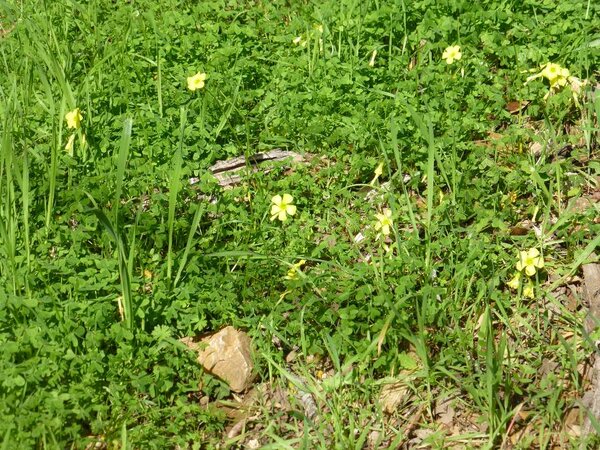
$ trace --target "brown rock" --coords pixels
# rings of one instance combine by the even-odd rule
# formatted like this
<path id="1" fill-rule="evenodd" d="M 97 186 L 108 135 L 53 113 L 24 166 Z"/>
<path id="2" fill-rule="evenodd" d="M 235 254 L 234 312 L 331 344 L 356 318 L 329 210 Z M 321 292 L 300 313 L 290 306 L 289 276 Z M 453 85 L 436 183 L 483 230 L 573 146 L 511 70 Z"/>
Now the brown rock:
<path id="1" fill-rule="evenodd" d="M 249 388 L 252 382 L 254 366 L 251 355 L 251 340 L 245 333 L 229 326 L 216 333 L 207 336 L 196 342 L 191 338 L 182 338 L 182 342 L 197 353 L 197 360 L 207 371 L 225 381 L 233 392 L 241 392 Z"/>

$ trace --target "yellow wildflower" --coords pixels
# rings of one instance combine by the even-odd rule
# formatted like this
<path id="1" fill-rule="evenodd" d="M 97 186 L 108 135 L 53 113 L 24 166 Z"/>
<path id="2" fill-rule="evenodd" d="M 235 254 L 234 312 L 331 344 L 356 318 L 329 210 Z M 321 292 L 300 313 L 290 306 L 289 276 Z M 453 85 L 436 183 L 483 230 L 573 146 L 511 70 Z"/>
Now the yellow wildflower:
<path id="1" fill-rule="evenodd" d="M 506 284 L 512 289 L 517 290 L 518 290 L 520 286 L 521 282 L 521 274 L 520 272 L 516 272 L 512 279 Z"/>
<path id="2" fill-rule="evenodd" d="M 374 184 L 383 173 L 383 170 L 384 164 L 382 161 L 376 168 L 374 172 L 374 176 L 370 183 L 372 185 Z"/>
<path id="3" fill-rule="evenodd" d="M 297 209 L 296 206 L 292 204 L 294 198 L 289 194 L 284 194 L 283 196 L 279 195 L 275 195 L 271 200 L 273 204 L 271 207 L 271 220 L 277 218 L 282 222 L 287 220 L 287 215 L 294 215 Z"/>
<path id="4" fill-rule="evenodd" d="M 571 88 L 573 99 L 576 105 L 579 105 L 579 96 L 581 92 L 581 88 L 587 84 L 587 80 L 582 80 L 576 77 L 570 75 L 570 71 L 566 68 L 562 67 L 558 64 L 548 62 L 540 67 L 540 72 L 530 76 L 526 80 L 525 84 L 535 79 L 543 77 L 549 81 L 550 89 L 543 98 L 546 99 L 560 89 L 568 84 Z M 536 69 L 532 69 L 531 72 L 535 72 Z"/>
<path id="5" fill-rule="evenodd" d="M 197 73 L 196 75 L 187 78 L 187 85 L 189 90 L 194 91 L 198 89 L 202 89 L 205 85 L 205 81 L 207 76 L 206 73 Z"/>
<path id="6" fill-rule="evenodd" d="M 519 260 L 516 265 L 517 271 L 525 271 L 526 275 L 530 277 L 533 276 L 538 268 L 544 268 L 544 261 L 537 249 L 532 248 L 527 251 L 521 251 L 519 255 Z"/>
<path id="7" fill-rule="evenodd" d="M 549 81 L 551 86 L 557 86 L 555 85 L 564 86 L 567 82 L 567 78 L 571 75 L 568 69 L 564 68 L 557 64 L 553 63 L 546 63 L 542 68 L 540 74 Z"/>
<path id="8" fill-rule="evenodd" d="M 532 299 L 535 297 L 534 290 L 534 286 L 531 280 L 528 280 L 527 285 L 526 283 L 524 287 L 522 293 L 524 297 Z"/>
<path id="9" fill-rule="evenodd" d="M 460 46 L 456 45 L 454 46 L 450 46 L 445 49 L 441 58 L 445 60 L 447 64 L 451 64 L 455 61 L 461 60 L 462 54 L 460 50 Z"/>
<path id="10" fill-rule="evenodd" d="M 73 156 L 74 142 L 75 138 L 75 134 L 72 134 L 69 138 L 65 146 L 65 150 L 67 151 L 70 156 Z"/>
<path id="11" fill-rule="evenodd" d="M 383 214 L 375 214 L 377 221 L 374 228 L 378 231 L 381 230 L 383 235 L 387 236 L 391 233 L 391 228 L 393 225 L 392 215 L 392 211 L 387 208 L 383 210 Z"/>
<path id="12" fill-rule="evenodd" d="M 292 265 L 284 278 L 288 280 L 292 280 L 297 279 L 297 276 L 298 272 L 302 266 L 307 262 L 303 259 L 298 262 Z"/>
<path id="13" fill-rule="evenodd" d="M 76 129 L 80 128 L 81 123 L 82 119 L 82 115 L 81 112 L 79 108 L 75 108 L 75 109 L 71 111 L 66 113 L 65 118 L 67 122 L 67 127 L 70 128 Z"/>
<path id="14" fill-rule="evenodd" d="M 373 67 L 375 64 L 375 59 L 377 55 L 377 51 L 375 48 L 373 51 L 368 65 L 371 67 Z"/>

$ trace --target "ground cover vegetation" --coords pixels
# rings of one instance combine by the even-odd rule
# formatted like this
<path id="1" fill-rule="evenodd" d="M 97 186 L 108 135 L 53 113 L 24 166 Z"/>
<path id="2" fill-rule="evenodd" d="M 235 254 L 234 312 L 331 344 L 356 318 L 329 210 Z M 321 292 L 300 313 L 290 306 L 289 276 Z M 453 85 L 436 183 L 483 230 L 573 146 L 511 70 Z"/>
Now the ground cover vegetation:
<path id="1" fill-rule="evenodd" d="M 17 0 L 0 2 L 0 443 L 3 448 L 401 448 L 566 448 L 595 443 L 579 433 L 587 358 L 593 353 L 594 336 L 584 334 L 585 307 L 577 290 L 581 264 L 594 260 L 599 238 L 598 206 L 590 199 L 599 191 L 597 66 L 600 59 L 599 6 L 598 2 L 529 0 L 447 1 L 325 0 L 321 1 Z M 241 432 L 226 434 L 231 421 L 215 400 L 233 401 L 227 385 L 203 371 L 178 339 L 217 330 L 228 325 L 247 331 L 255 345 L 256 381 L 286 394 L 287 409 L 260 402 Z M 222 189 L 207 169 L 213 162 L 278 148 L 304 154 L 306 162 L 245 174 L 233 188 Z M 402 392 L 401 400 L 386 412 L 379 394 L 391 382 Z M 294 393 L 309 394 L 317 411 L 307 414 Z"/>

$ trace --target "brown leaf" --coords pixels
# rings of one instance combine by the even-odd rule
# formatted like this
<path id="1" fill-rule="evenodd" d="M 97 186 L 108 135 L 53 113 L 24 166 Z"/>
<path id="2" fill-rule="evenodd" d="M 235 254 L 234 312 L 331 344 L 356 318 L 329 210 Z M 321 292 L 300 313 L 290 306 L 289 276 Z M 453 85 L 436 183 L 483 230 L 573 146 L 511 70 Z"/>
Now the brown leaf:
<path id="1" fill-rule="evenodd" d="M 519 226 L 515 226 L 510 229 L 510 235 L 515 236 L 523 236 L 528 234 L 529 230 L 526 228 Z"/>
<path id="2" fill-rule="evenodd" d="M 384 385 L 379 398 L 379 402 L 383 411 L 388 414 L 394 413 L 410 396 L 410 391 L 405 382 L 402 381 Z"/>
<path id="3" fill-rule="evenodd" d="M 518 113 L 527 107 L 530 103 L 530 101 L 511 101 L 506 104 L 505 108 L 508 112 L 512 114 L 516 114 Z"/>

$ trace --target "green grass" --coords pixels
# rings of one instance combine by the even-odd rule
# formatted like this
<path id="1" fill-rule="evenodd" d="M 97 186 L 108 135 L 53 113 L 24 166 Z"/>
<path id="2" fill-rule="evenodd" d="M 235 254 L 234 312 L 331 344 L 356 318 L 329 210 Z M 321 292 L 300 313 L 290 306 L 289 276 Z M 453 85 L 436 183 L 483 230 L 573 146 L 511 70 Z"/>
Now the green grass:
<path id="1" fill-rule="evenodd" d="M 0 1 L 0 443 L 3 448 L 83 448 L 100 440 L 109 448 L 331 448 L 348 449 L 429 446 L 433 448 L 549 448 L 599 444 L 596 437 L 582 438 L 571 427 L 587 382 L 582 371 L 594 347 L 582 328 L 586 312 L 580 288 L 581 265 L 596 258 L 599 242 L 598 203 L 574 211 L 574 202 L 598 195 L 599 39 L 599 6 L 592 2 L 499 1 L 284 1 L 94 0 Z M 235 437 L 227 434 L 233 424 L 218 401 L 234 401 L 225 383 L 204 372 L 178 339 L 218 330 L 228 324 L 247 331 L 255 346 L 258 397 L 251 418 Z M 243 175 L 243 182 L 231 189 L 220 188 L 208 169 L 215 161 L 281 147 L 305 155 L 306 163 Z M 525 80 L 548 61 L 560 64 L 586 83 L 575 105 L 569 85 L 546 98 L 548 79 Z M 520 251 L 538 248 L 546 264 L 533 275 L 534 298 L 509 287 Z M 284 222 L 270 220 L 271 197 L 291 193 L 298 211 Z M 378 397 L 386 384 L 400 385 L 405 394 L 392 413 L 386 412 Z M 376 228 L 376 216 L 389 208 L 394 222 L 388 237 Z M 81 128 L 68 130 L 64 115 L 77 107 L 83 112 Z M 441 55 L 449 45 L 461 45 L 462 59 L 446 65 Z M 193 92 L 187 89 L 186 77 L 205 71 L 206 86 Z M 284 277 L 301 258 L 307 261 L 293 280 Z M 316 405 L 317 415 L 307 414 L 307 397 Z M 64 149 L 73 135 L 73 150 Z"/>

